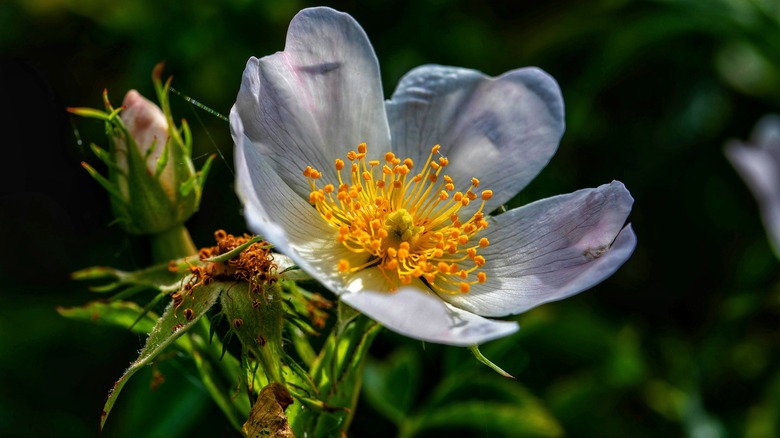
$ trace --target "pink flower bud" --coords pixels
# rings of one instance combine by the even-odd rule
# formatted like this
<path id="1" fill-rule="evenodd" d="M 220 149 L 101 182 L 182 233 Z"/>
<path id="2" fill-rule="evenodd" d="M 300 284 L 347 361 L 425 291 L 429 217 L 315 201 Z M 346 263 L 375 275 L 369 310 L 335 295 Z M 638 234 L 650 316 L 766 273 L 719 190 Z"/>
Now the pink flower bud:
<path id="1" fill-rule="evenodd" d="M 123 102 L 125 109 L 121 111 L 120 116 L 130 135 L 134 140 L 142 156 L 146 155 L 148 150 L 154 145 L 154 149 L 146 159 L 146 166 L 150 173 L 154 173 L 158 161 L 162 155 L 169 137 L 169 128 L 165 115 L 157 105 L 144 97 L 137 90 L 129 90 L 126 95 Z M 172 166 L 167 166 L 161 177 L 161 181 L 170 181 Z M 124 146 L 124 139 L 117 139 L 120 147 Z"/>

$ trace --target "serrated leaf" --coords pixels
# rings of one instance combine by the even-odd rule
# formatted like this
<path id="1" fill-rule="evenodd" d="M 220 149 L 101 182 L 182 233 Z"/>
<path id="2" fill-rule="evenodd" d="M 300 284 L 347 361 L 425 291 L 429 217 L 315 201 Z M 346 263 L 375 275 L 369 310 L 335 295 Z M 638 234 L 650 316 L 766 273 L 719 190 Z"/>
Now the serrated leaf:
<path id="1" fill-rule="evenodd" d="M 379 412 L 392 421 L 400 425 L 408 414 L 417 393 L 421 376 L 421 368 L 417 355 L 410 349 L 398 349 L 390 357 L 382 361 L 368 361 L 365 368 L 363 386 L 367 401 Z"/>
<path id="2" fill-rule="evenodd" d="M 66 318 L 129 329 L 137 333 L 149 333 L 153 328 L 157 319 L 157 315 L 149 312 L 137 323 L 133 325 L 134 321 L 142 314 L 143 309 L 135 303 L 123 301 L 103 302 L 94 301 L 83 306 L 68 308 L 58 307 L 57 312 Z"/>
<path id="3" fill-rule="evenodd" d="M 208 285 L 202 285 L 192 289 L 185 297 L 180 309 L 176 308 L 172 302 L 167 306 L 162 316 L 157 322 L 151 332 L 139 356 L 130 366 L 110 391 L 101 416 L 100 427 L 102 429 L 115 402 L 122 388 L 133 374 L 149 363 L 168 346 L 175 341 L 198 321 L 215 303 L 224 287 L 224 283 L 216 282 Z M 185 312 L 185 308 L 193 313 Z"/>

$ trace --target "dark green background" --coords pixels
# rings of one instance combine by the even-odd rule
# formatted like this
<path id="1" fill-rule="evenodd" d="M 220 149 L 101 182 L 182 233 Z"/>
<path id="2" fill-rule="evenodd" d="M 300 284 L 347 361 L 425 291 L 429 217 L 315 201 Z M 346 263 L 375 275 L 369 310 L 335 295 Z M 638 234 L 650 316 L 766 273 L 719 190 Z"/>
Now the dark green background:
<path id="1" fill-rule="evenodd" d="M 424 63 L 465 66 L 493 75 L 521 66 L 538 65 L 558 79 L 566 104 L 567 131 L 556 156 L 538 178 L 512 202 L 511 206 L 619 179 L 637 200 L 630 218 L 640 242 L 633 256 L 615 275 L 589 292 L 517 316 L 524 329 L 514 337 L 486 345 L 484 350 L 519 381 L 541 400 L 568 436 L 771 436 L 778 433 L 780 270 L 768 244 L 753 199 L 722 153 L 726 140 L 748 137 L 756 120 L 780 105 L 780 9 L 771 2 L 713 1 L 399 1 L 327 2 L 353 15 L 365 29 L 379 57 L 386 97 L 407 70 Z M 143 339 L 123 331 L 66 320 L 54 312 L 57 305 L 78 305 L 94 298 L 83 285 L 69 281 L 67 273 L 94 264 L 136 269 L 147 265 L 147 242 L 107 226 L 112 219 L 107 197 L 78 163 L 97 163 L 87 147 L 90 142 L 106 145 L 100 123 L 67 115 L 65 106 L 100 106 L 104 87 L 116 106 L 130 87 L 152 97 L 151 68 L 162 59 L 176 89 L 227 115 L 237 93 L 246 59 L 282 50 L 288 22 L 299 9 L 314 5 L 301 1 L 200 0 L 191 2 L 24 0 L 0 4 L 0 84 L 2 167 L 0 174 L 0 433 L 4 436 L 93 436 L 107 391 L 141 347 Z M 191 378 L 184 359 L 161 365 L 167 383 L 150 392 L 150 369 L 136 376 L 123 394 L 107 425 L 106 436 L 231 436 L 231 430 L 216 407 Z M 196 165 L 218 149 L 225 159 L 215 160 L 199 212 L 187 223 L 197 244 L 206 247 L 215 228 L 241 234 L 246 229 L 233 190 L 232 143 L 226 123 L 172 95 L 174 116 L 187 118 L 194 131 Z M 418 343 L 384 332 L 371 351 L 380 361 L 401 346 L 414 351 L 424 368 L 418 401 L 456 364 L 473 368 L 473 361 L 465 350 Z M 393 426 L 363 402 L 352 430 L 354 436 L 395 436 Z M 460 430 L 468 436 L 497 436 L 477 429 Z M 492 379 L 490 369 L 476 371 Z"/>

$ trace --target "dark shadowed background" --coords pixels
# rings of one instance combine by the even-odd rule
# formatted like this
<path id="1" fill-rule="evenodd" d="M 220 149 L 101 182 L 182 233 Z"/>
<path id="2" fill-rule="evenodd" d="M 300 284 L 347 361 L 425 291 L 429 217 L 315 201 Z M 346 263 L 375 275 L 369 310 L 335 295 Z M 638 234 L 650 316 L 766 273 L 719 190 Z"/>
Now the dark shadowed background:
<path id="1" fill-rule="evenodd" d="M 516 421 L 532 425 L 513 433 L 493 428 L 494 415 L 485 401 L 481 419 L 451 430 L 446 422 L 428 433 L 445 437 L 454 431 L 470 436 L 615 436 L 770 437 L 780 432 L 780 329 L 780 266 L 770 250 L 752 197 L 722 153 L 726 140 L 747 137 L 762 114 L 780 111 L 780 7 L 770 1 L 533 1 L 380 1 L 325 2 L 356 17 L 376 47 L 387 97 L 405 71 L 424 63 L 464 66 L 495 75 L 522 66 L 538 65 L 558 79 L 566 105 L 567 132 L 552 162 L 510 206 L 620 179 L 636 199 L 630 219 L 640 242 L 632 258 L 610 279 L 580 296 L 540 307 L 517 317 L 523 329 L 517 335 L 485 345 L 482 352 L 519 379 L 500 383 L 526 392 L 537 412 Z M 235 98 L 246 59 L 282 50 L 288 22 L 299 9 L 315 4 L 302 1 L 233 0 L 189 2 L 70 0 L 11 0 L 0 5 L 0 85 L 2 164 L 0 175 L 0 431 L 3 436 L 94 436 L 108 389 L 137 354 L 144 339 L 126 331 L 62 319 L 55 306 L 76 306 L 96 297 L 84 285 L 69 280 L 69 272 L 96 264 L 135 270 L 149 264 L 147 243 L 114 227 L 107 196 L 80 166 L 81 160 L 98 165 L 88 143 L 106 144 L 102 123 L 66 114 L 65 106 L 100 107 L 103 88 L 116 106 L 130 87 L 152 97 L 151 69 L 163 59 L 176 89 L 226 116 Z M 495 377 L 490 369 L 475 366 L 467 350 L 423 344 L 384 332 L 373 346 L 367 386 L 352 428 L 352 436 L 396 436 L 397 430 L 385 414 L 398 405 L 409 416 L 424 411 L 445 380 L 484 379 L 486 390 L 470 389 L 471 400 L 490 400 Z M 104 436 L 234 436 L 231 428 L 182 359 L 159 364 L 166 383 L 151 391 L 151 368 L 137 375 L 125 389 L 108 423 Z M 193 129 L 196 167 L 218 150 L 199 211 L 187 224 L 197 245 L 210 246 L 214 229 L 243 234 L 245 226 L 233 188 L 232 144 L 227 123 L 172 94 L 174 117 L 186 117 Z M 406 376 L 387 377 L 387 369 L 406 363 Z M 378 381 L 392 384 L 401 394 L 384 394 Z"/>

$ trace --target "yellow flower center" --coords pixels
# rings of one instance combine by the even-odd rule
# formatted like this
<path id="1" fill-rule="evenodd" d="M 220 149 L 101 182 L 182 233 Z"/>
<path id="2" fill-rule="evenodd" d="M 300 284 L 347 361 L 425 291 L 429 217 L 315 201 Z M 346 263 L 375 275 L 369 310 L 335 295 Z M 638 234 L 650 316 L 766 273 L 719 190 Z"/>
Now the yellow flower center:
<path id="1" fill-rule="evenodd" d="M 352 252 L 366 255 L 365 263 L 353 267 L 345 258 L 339 261 L 338 270 L 343 273 L 354 272 L 370 267 L 379 267 L 394 289 L 398 282 L 409 285 L 415 277 L 421 279 L 435 291 L 449 294 L 469 292 L 471 284 L 486 282 L 486 274 L 478 270 L 485 264 L 485 258 L 477 254 L 479 250 L 489 245 L 488 238 L 477 239 L 476 234 L 489 226 L 483 215 L 484 204 L 492 195 L 492 191 L 486 189 L 477 196 L 478 180 L 473 177 L 466 191 L 457 191 L 454 180 L 443 172 L 449 161 L 439 154 L 440 145 L 434 146 L 424 166 L 412 177 L 413 161 L 409 158 L 401 160 L 390 151 L 384 155 L 384 164 L 379 161 L 366 161 L 366 144 L 359 144 L 357 152 L 351 150 L 346 157 L 349 163 L 347 180 L 342 174 L 347 164 L 341 159 L 334 160 L 339 184 L 328 184 L 321 188 L 317 188 L 317 181 L 322 176 L 321 172 L 308 166 L 303 173 L 311 186 L 310 200 L 322 217 L 338 231 L 337 240 Z M 479 198 L 481 202 L 479 209 L 465 221 L 457 215 L 460 210 Z"/>

